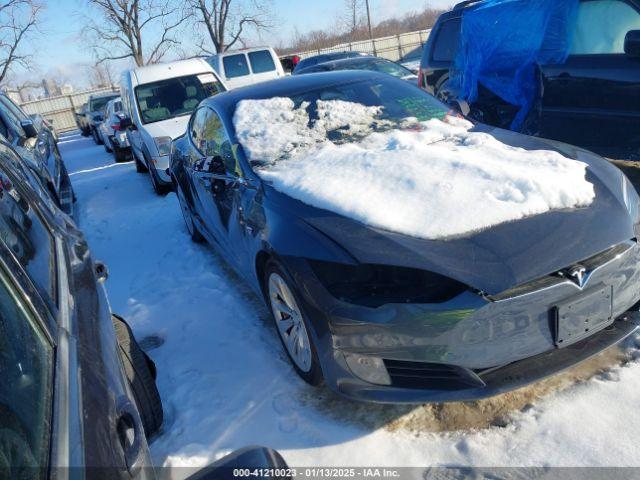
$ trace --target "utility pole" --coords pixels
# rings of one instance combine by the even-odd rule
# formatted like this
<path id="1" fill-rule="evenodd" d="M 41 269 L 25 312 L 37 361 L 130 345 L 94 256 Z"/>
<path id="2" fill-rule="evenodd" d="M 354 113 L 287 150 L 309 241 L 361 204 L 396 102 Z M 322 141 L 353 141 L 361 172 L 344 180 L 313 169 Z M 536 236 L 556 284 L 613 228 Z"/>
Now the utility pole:
<path id="1" fill-rule="evenodd" d="M 370 41 L 372 42 L 373 50 L 373 54 L 376 55 L 376 49 L 372 34 L 371 20 L 370 11 L 369 0 L 365 0 L 366 6 L 367 15 L 368 29 Z"/>

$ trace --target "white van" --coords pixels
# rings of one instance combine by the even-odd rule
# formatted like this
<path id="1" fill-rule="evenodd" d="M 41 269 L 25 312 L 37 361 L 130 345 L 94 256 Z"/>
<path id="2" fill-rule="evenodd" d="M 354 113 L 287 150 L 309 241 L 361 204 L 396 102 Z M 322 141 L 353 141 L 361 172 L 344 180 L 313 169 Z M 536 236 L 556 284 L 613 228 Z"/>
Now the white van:
<path id="1" fill-rule="evenodd" d="M 224 81 L 228 88 L 231 89 L 248 85 L 285 76 L 282 65 L 275 51 L 270 47 L 257 47 L 226 52 L 208 57 L 207 61 Z"/>
<path id="2" fill-rule="evenodd" d="M 191 59 L 175 62 L 134 68 L 123 72 L 120 85 L 123 109 L 128 118 L 124 122 L 138 173 L 149 171 L 154 190 L 160 195 L 169 191 L 171 182 L 166 170 L 169 164 L 169 156 L 172 140 L 185 132 L 191 114 L 202 100 L 226 90 L 225 85 L 207 62 L 202 59 Z"/>

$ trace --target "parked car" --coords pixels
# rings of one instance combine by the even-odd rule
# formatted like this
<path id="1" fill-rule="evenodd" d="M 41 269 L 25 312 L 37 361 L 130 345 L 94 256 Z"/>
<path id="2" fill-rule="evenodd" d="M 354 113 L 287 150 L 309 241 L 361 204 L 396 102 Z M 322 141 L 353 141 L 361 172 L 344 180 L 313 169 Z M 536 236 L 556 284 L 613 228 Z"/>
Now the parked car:
<path id="1" fill-rule="evenodd" d="M 407 81 L 415 85 L 417 80 L 417 76 L 413 72 L 401 65 L 385 59 L 373 56 L 359 56 L 355 57 L 337 60 L 321 63 L 296 71 L 295 75 L 311 73 L 345 70 L 366 70 L 388 74 Z"/>
<path id="2" fill-rule="evenodd" d="M 74 119 L 78 129 L 83 136 L 88 136 L 89 132 L 85 125 L 85 116 L 88 111 L 88 103 L 83 103 L 79 110 L 74 111 Z"/>
<path id="3" fill-rule="evenodd" d="M 346 58 L 351 58 L 366 55 L 368 54 L 354 51 L 343 51 L 341 52 L 326 53 L 313 56 L 307 57 L 298 61 L 294 68 L 292 73 L 296 73 L 301 70 L 306 68 L 317 64 Z"/>
<path id="4" fill-rule="evenodd" d="M 640 3 L 636 0 L 581 0 L 568 58 L 564 63 L 540 66 L 542 99 L 536 111 L 537 132 L 540 136 L 575 144 L 608 155 L 621 150 L 638 152 L 640 148 L 640 87 Z M 462 2 L 451 11 L 441 15 L 431 33 L 421 63 L 420 84 L 422 88 L 445 100 L 457 98 L 458 92 L 451 89 L 450 70 L 458 52 L 461 27 L 465 11 L 478 6 L 482 2 Z M 485 99 L 481 97 L 471 111 L 477 113 L 473 116 L 494 125 L 508 126 L 514 116 L 514 107 L 490 95 Z"/>
<path id="5" fill-rule="evenodd" d="M 102 121 L 102 116 L 101 112 L 108 101 L 119 96 L 117 92 L 106 92 L 108 93 L 103 93 L 91 95 L 88 100 L 86 110 L 82 112 L 76 117 L 78 121 L 82 136 L 87 136 L 91 135 L 95 142 L 95 143 L 99 145 L 101 141 L 97 131 L 97 127 Z"/>
<path id="6" fill-rule="evenodd" d="M 54 200 L 65 213 L 72 214 L 74 197 L 72 186 L 64 163 L 61 157 L 53 135 L 50 129 L 41 126 L 37 128 L 30 117 L 5 95 L 0 95 L 0 136 L 8 142 L 29 165 L 31 169 L 35 172 L 46 187 Z"/>
<path id="7" fill-rule="evenodd" d="M 210 65 L 202 59 L 197 58 L 169 63 L 136 68 L 123 72 L 120 85 L 123 110 L 126 116 L 121 123 L 121 129 L 127 129 L 127 136 L 136 165 L 137 171 L 141 173 L 149 171 L 154 190 L 159 194 L 166 194 L 171 185 L 170 179 L 166 173 L 169 161 L 171 141 L 184 133 L 191 114 L 200 101 L 227 89 L 224 84 Z"/>
<path id="8" fill-rule="evenodd" d="M 312 385 L 322 382 L 350 398 L 379 402 L 433 402 L 475 399 L 511 390 L 573 365 L 634 333 L 637 328 L 640 275 L 638 233 L 640 200 L 623 173 L 595 154 L 564 144 L 539 139 L 451 117 L 449 108 L 430 95 L 392 76 L 360 71 L 345 71 L 291 77 L 221 94 L 204 101 L 192 115 L 187 133 L 174 141 L 169 170 L 191 239 L 210 242 L 267 303 L 286 351 L 297 374 Z M 449 236 L 431 239 L 372 225 L 363 209 L 375 216 L 391 197 L 410 213 L 420 206 L 405 199 L 417 181 L 432 181 L 413 174 L 407 163 L 418 146 L 444 158 L 434 169 L 469 161 L 478 181 L 499 154 L 534 155 L 540 165 L 552 160 L 577 169 L 577 181 L 593 194 L 592 203 L 574 208 L 563 208 Z M 447 204 L 460 175 L 437 180 L 444 213 L 432 212 L 434 221 L 446 226 L 478 215 Z M 378 189 L 397 183 L 405 189 L 381 197 L 369 187 L 381 178 Z M 340 180 L 353 161 L 366 164 L 353 172 L 348 189 Z M 406 214 L 394 210 L 387 221 L 401 223 Z M 375 148 L 375 156 L 364 156 L 367 148 Z M 471 192 L 463 188 L 462 202 Z M 321 201 L 312 194 L 324 191 Z M 531 167 L 528 158 L 519 164 Z M 371 165 L 383 165 L 381 173 Z M 387 157 L 395 149 L 399 155 Z"/>
<path id="9" fill-rule="evenodd" d="M 227 88 L 231 89 L 253 84 L 267 80 L 283 77 L 285 74 L 281 63 L 273 48 L 269 47 L 256 47 L 239 50 L 228 51 L 208 57 L 206 60 L 212 67 L 223 81 Z"/>
<path id="10" fill-rule="evenodd" d="M 92 260 L 86 241 L 69 218 L 29 188 L 29 181 L 19 167 L 20 159 L 8 145 L 0 143 L 0 214 L 5 228 L 0 229 L 0 329 L 2 385 L 0 389 L 0 456 L 4 470 L 10 468 L 12 478 L 31 478 L 34 467 L 105 467 L 126 472 L 136 478 L 149 478 L 150 459 L 145 436 L 156 432 L 162 421 L 162 408 L 155 384 L 152 363 L 140 349 L 124 320 L 111 314 L 101 282 L 107 277 L 104 266 Z"/>
<path id="11" fill-rule="evenodd" d="M 126 132 L 121 129 L 121 122 L 124 117 L 123 109 L 121 99 L 118 97 L 106 103 L 103 116 L 104 120 L 100 125 L 99 130 L 105 150 L 109 153 L 113 152 L 116 162 L 121 162 L 129 160 L 131 153 L 131 149 L 127 137 Z"/>
<path id="12" fill-rule="evenodd" d="M 420 65 L 421 60 L 423 55 L 424 46 L 422 43 L 421 45 L 413 49 L 399 59 L 397 62 L 417 75 L 419 73 Z"/>

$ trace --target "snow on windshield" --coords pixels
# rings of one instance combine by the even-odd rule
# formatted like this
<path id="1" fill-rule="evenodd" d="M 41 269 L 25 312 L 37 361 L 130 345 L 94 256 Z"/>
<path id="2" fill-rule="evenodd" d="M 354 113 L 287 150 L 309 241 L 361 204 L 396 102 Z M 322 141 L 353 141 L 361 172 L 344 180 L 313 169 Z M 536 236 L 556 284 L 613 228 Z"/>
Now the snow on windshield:
<path id="1" fill-rule="evenodd" d="M 257 166 L 256 172 L 280 191 L 307 204 L 343 215 L 374 227 L 427 239 L 439 239 L 466 234 L 552 210 L 588 206 L 595 197 L 593 185 L 586 180 L 586 164 L 547 150 L 530 151 L 509 146 L 485 133 L 471 131 L 473 124 L 463 119 L 448 117 L 420 122 L 415 119 L 406 119 L 406 124 L 380 131 L 373 129 L 382 109 L 338 100 L 318 101 L 316 122 L 310 121 L 307 103 L 297 108 L 289 98 L 273 98 L 265 100 L 243 100 L 238 104 L 234 119 L 237 136 L 250 161 Z M 330 141 L 332 128 L 365 134 L 345 143 Z"/>

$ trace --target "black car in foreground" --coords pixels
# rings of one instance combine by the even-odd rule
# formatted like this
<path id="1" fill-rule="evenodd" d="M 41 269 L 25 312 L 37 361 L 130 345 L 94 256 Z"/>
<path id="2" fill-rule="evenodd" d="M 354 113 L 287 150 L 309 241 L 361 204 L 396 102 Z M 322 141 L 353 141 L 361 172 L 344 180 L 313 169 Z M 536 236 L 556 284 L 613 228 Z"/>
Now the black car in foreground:
<path id="1" fill-rule="evenodd" d="M 149 454 L 147 438 L 157 433 L 163 421 L 163 409 L 155 383 L 156 370 L 153 362 L 140 348 L 127 323 L 120 317 L 111 313 L 102 283 L 107 277 L 106 266 L 92 260 L 87 243 L 82 234 L 51 200 L 44 188 L 9 145 L 0 143 L 0 377 L 0 478 L 23 479 L 68 478 L 105 479 L 155 479 L 156 475 Z M 277 451 L 260 447 L 249 447 L 237 451 L 196 472 L 190 479 L 207 480 L 231 478 L 235 468 L 271 469 L 288 467 Z"/>
<path id="2" fill-rule="evenodd" d="M 451 117 L 446 106 L 419 89 L 389 75 L 352 71 L 297 76 L 231 91 L 203 101 L 192 116 L 186 134 L 173 141 L 169 172 L 193 241 L 209 241 L 266 301 L 273 313 L 278 333 L 297 373 L 314 386 L 324 379 L 330 387 L 351 398 L 380 402 L 454 401 L 484 397 L 513 389 L 569 367 L 626 338 L 637 329 L 640 271 L 638 195 L 622 173 L 602 158 L 569 145 L 545 141 Z M 560 208 L 435 240 L 401 232 L 352 218 L 355 200 L 375 214 L 389 199 L 402 206 L 390 220 L 402 220 L 429 199 L 424 196 L 412 203 L 403 200 L 420 176 L 405 175 L 411 149 L 387 160 L 387 153 L 417 136 L 433 139 L 422 144 L 443 156 L 435 159 L 434 169 L 470 161 L 480 177 L 493 174 L 483 169 L 495 155 L 476 165 L 473 159 L 487 145 L 501 145 L 501 151 L 534 156 L 543 169 L 550 159 L 583 170 L 581 181 L 591 185 L 592 202 L 575 207 Z M 466 212 L 434 212 L 433 221 L 448 229 L 462 213 L 465 218 L 494 214 L 481 204 L 466 206 Z M 346 161 L 364 166 L 349 183 L 360 198 L 340 186 Z M 455 173 L 436 180 L 444 209 L 449 191 L 458 191 Z M 360 184 L 385 186 L 396 181 L 404 186 L 381 203 L 378 192 Z M 313 178 L 314 162 L 331 164 L 336 171 Z M 277 171 L 299 178 L 300 183 L 285 189 Z M 310 197 L 310 190 L 325 189 L 324 207 Z M 333 197 L 351 199 L 335 214 Z M 382 176 L 368 168 L 377 162 L 387 169 Z M 378 145 L 379 159 L 367 155 L 367 147 Z M 499 198 L 492 199 L 499 208 L 506 192 L 498 185 Z M 461 157 L 466 148 L 474 152 L 470 159 Z M 522 179 L 521 186 L 528 190 L 531 179 Z M 441 137 L 442 128 L 455 133 Z M 242 131 L 235 126 L 242 119 Z"/>
<path id="3" fill-rule="evenodd" d="M 13 150 L 8 145 L 0 144 L 0 370 L 2 378 L 0 389 L 0 477 L 5 478 L 48 478 L 64 467 L 95 468 L 92 478 L 120 478 L 121 473 L 136 478 L 151 478 L 152 472 L 146 437 L 155 433 L 162 423 L 162 407 L 154 381 L 155 369 L 152 362 L 140 349 L 127 324 L 119 317 L 111 314 L 101 282 L 107 277 L 104 265 L 92 261 L 87 243 L 75 226 L 43 193 L 30 188 L 29 172 Z"/>
<path id="4" fill-rule="evenodd" d="M 417 80 L 417 76 L 412 71 L 397 63 L 381 58 L 373 56 L 359 56 L 356 57 L 330 61 L 319 63 L 315 65 L 300 69 L 295 71 L 294 75 L 334 71 L 345 70 L 364 70 L 378 72 L 388 74 L 415 84 Z"/>
<path id="5" fill-rule="evenodd" d="M 565 63 L 539 66 L 541 98 L 531 116 L 535 129 L 530 131 L 542 137 L 578 145 L 608 156 L 636 156 L 640 149 L 640 49 L 640 2 L 636 0 L 580 0 L 575 28 L 571 34 L 573 41 Z M 482 6 L 483 1 L 467 1 L 459 4 L 452 10 L 441 15 L 433 28 L 423 54 L 420 70 L 420 86 L 444 101 L 456 100 L 458 94 L 450 79 L 460 44 L 461 32 L 465 11 Z M 518 109 L 508 104 L 485 89 L 470 110 L 480 120 L 495 126 L 508 127 Z M 492 27 L 488 24 L 486 30 L 487 35 L 492 35 Z M 516 72 L 505 72 L 513 77 Z"/>

